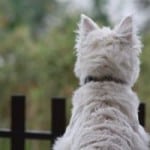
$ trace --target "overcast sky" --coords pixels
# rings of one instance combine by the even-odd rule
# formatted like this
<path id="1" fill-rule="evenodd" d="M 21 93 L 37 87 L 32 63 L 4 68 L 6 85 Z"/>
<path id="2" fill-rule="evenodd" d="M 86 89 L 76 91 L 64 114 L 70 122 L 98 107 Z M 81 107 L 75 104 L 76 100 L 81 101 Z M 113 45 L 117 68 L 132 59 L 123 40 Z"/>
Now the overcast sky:
<path id="1" fill-rule="evenodd" d="M 124 16 L 128 15 L 133 14 L 133 15 L 138 26 L 141 27 L 145 22 L 147 16 L 142 12 L 136 9 L 135 2 L 135 0 L 107 0 L 110 2 L 108 2 L 106 10 L 110 18 L 110 22 L 111 20 L 112 24 L 115 24 L 121 20 Z M 69 7 L 70 8 L 69 11 L 71 10 L 72 12 L 76 11 L 80 12 L 84 12 L 88 11 L 90 12 L 92 5 L 92 0 L 58 0 L 61 1 L 69 1 L 70 4 Z"/>
<path id="2" fill-rule="evenodd" d="M 111 19 L 112 23 L 115 23 L 119 21 L 119 20 L 127 15 L 133 15 L 136 22 L 139 27 L 142 27 L 144 24 L 147 18 L 147 14 L 143 12 L 138 9 L 137 8 L 136 4 L 134 3 L 137 1 L 133 0 L 123 0 L 125 1 L 119 0 L 109 0 L 109 3 L 107 7 L 108 13 L 110 17 L 110 21 Z"/>

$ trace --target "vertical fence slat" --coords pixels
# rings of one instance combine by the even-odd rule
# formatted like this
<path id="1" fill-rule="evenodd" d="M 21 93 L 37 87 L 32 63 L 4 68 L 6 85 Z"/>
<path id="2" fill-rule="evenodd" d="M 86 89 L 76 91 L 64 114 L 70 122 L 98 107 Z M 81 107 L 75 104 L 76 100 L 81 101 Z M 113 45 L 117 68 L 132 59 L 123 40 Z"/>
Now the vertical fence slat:
<path id="1" fill-rule="evenodd" d="M 145 108 L 146 110 L 145 105 L 145 103 L 140 103 L 139 108 L 139 112 L 138 117 L 139 115 L 139 121 L 142 126 L 145 127 L 145 117 L 146 113 Z"/>
<path id="2" fill-rule="evenodd" d="M 24 138 L 25 124 L 25 96 L 19 95 L 15 96 L 12 96 L 11 103 L 11 128 L 12 132 L 11 143 L 11 150 L 24 150 L 25 144 Z"/>
<path id="3" fill-rule="evenodd" d="M 52 132 L 53 136 L 52 143 L 54 143 L 54 141 L 56 138 L 57 137 L 63 134 L 65 130 L 66 124 L 66 111 L 65 98 L 60 98 L 56 97 L 58 98 L 52 98 L 51 108 L 52 112 L 52 119 L 51 124 L 52 122 L 51 126 L 52 124 Z"/>

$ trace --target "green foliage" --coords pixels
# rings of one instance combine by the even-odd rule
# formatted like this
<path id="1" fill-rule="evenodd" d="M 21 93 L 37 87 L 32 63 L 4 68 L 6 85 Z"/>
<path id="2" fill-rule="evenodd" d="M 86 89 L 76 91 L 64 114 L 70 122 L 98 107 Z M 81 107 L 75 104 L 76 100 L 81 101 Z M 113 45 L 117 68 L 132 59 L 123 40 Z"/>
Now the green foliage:
<path id="1" fill-rule="evenodd" d="M 73 31 L 77 28 L 77 21 L 76 16 L 69 18 L 62 13 L 64 7 L 61 7 L 56 1 L 52 0 L 0 0 L 0 66 L 0 93 L 1 97 L 0 102 L 0 120 L 1 122 L 0 127 L 9 127 L 9 100 L 11 95 L 15 93 L 24 93 L 27 97 L 27 129 L 49 129 L 50 125 L 50 107 L 49 101 L 52 96 L 64 96 L 68 99 L 67 104 L 67 108 L 70 107 L 70 99 L 74 90 L 77 86 L 77 80 L 74 75 L 73 70 L 75 59 L 74 45 L 75 41 L 75 35 Z M 150 46 L 149 40 L 150 38 L 150 34 L 146 34 L 143 39 L 145 47 L 142 56 L 141 75 L 136 87 L 141 98 L 141 99 L 147 103 L 147 107 L 150 108 L 148 101 L 150 97 L 149 91 L 150 87 L 149 81 L 150 69 L 149 71 L 150 62 L 149 58 L 150 54 L 149 50 Z M 106 1 L 102 0 L 101 1 L 95 0 L 95 12 L 94 16 L 96 20 L 101 21 L 100 23 L 105 24 L 109 23 L 106 13 L 102 10 Z M 46 149 L 47 143 L 43 147 L 43 142 L 39 143 L 31 141 L 27 141 L 27 149 L 34 149 L 38 150 L 42 149 Z M 1 140 L 0 149 L 9 149 L 5 141 Z M 50 16 L 50 27 L 45 25 L 44 19 L 48 16 Z M 150 120 L 147 116 L 147 128 L 150 127 Z M 56 18 L 56 15 L 59 22 L 53 22 L 52 17 Z M 58 25 L 54 26 L 51 26 L 53 23 Z M 148 108 L 148 117 L 150 113 Z M 66 110 L 69 112 L 69 109 Z"/>
<path id="2" fill-rule="evenodd" d="M 0 0 L 0 10 L 1 8 L 0 15 L 0 28 L 2 28 L 4 30 L 14 30 L 12 29 L 18 27 L 19 24 L 29 25 L 31 29 L 31 33 L 33 33 L 33 34 L 42 27 L 45 28 L 45 18 L 48 16 L 52 16 L 55 14 L 57 14 L 57 10 L 59 10 L 62 6 L 62 5 L 60 6 L 58 2 L 54 0 L 14 0 Z"/>
<path id="3" fill-rule="evenodd" d="M 10 96 L 14 93 L 22 93 L 26 95 L 28 99 L 27 104 L 28 111 L 27 112 L 27 129 L 49 129 L 50 125 L 50 105 L 49 101 L 52 96 L 61 96 L 70 97 L 76 82 L 75 78 L 73 74 L 73 68 L 74 60 L 75 56 L 73 47 L 74 43 L 74 31 L 76 24 L 74 20 L 67 18 L 64 23 L 50 31 L 45 35 L 41 38 L 34 40 L 31 35 L 29 26 L 25 25 L 19 25 L 15 28 L 6 32 L 1 39 L 0 54 L 0 76 L 1 88 L 0 92 L 1 98 L 0 116 L 0 120 L 3 120 L 3 123 L 1 123 L 1 127 L 8 127 L 9 125 L 7 124 L 8 120 L 9 112 L 8 104 Z M 34 147 L 38 147 L 37 144 L 30 142 L 29 147 L 33 148 Z"/>
<path id="4" fill-rule="evenodd" d="M 109 22 L 108 17 L 105 10 L 105 7 L 108 1 L 109 0 L 93 0 L 94 4 L 93 11 L 93 18 L 96 20 L 103 22 L 103 25 L 109 25 Z"/>
<path id="5" fill-rule="evenodd" d="M 149 81 L 150 71 L 149 67 L 150 65 L 150 58 L 149 60 L 150 52 L 150 33 L 143 36 L 143 46 L 144 46 L 141 58 L 141 70 L 139 80 L 137 84 L 137 89 L 140 97 L 142 101 L 144 101 L 146 104 L 147 111 L 146 120 L 146 125 L 148 130 L 150 130 L 150 117 L 149 119 L 150 113 L 150 102 L 149 104 L 150 96 L 150 79 Z"/>

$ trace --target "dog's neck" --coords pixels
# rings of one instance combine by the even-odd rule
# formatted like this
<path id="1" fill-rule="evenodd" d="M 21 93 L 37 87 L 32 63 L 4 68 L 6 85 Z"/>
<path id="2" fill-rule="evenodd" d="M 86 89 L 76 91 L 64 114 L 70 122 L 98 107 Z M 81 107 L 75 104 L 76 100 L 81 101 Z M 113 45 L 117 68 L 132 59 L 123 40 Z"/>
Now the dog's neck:
<path id="1" fill-rule="evenodd" d="M 84 81 L 84 84 L 91 82 L 106 82 L 104 81 L 110 82 L 114 82 L 120 84 L 126 84 L 126 82 L 124 80 L 110 76 L 104 76 L 100 78 L 95 77 L 91 76 L 87 76 Z"/>

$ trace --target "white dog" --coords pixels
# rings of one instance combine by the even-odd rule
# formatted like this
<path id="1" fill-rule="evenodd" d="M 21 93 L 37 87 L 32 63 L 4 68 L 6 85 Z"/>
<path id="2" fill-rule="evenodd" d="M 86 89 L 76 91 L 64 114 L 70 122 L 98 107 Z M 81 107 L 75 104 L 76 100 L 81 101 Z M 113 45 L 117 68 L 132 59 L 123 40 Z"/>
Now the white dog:
<path id="1" fill-rule="evenodd" d="M 136 34 L 133 21 L 132 16 L 127 17 L 118 25 L 113 29 L 104 27 L 99 29 L 98 25 L 85 15 L 82 15 L 79 27 L 76 45 L 77 55 L 77 61 L 75 65 L 75 71 L 76 75 L 80 80 L 81 87 L 75 92 L 73 99 L 73 107 L 71 120 L 63 137 L 57 139 L 52 150 L 148 150 L 148 137 L 146 133 L 139 123 L 138 118 L 138 111 L 139 101 L 137 95 L 132 91 L 132 87 L 137 79 L 138 78 L 140 61 L 139 60 L 139 55 L 141 51 L 141 42 Z"/>

